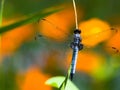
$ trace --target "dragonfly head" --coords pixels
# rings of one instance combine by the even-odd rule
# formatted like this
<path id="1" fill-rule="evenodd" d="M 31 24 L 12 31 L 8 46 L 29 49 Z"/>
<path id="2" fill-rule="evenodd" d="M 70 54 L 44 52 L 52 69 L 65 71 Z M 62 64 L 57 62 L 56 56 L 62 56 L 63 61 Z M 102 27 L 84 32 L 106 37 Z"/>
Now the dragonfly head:
<path id="1" fill-rule="evenodd" d="M 77 29 L 75 29 L 74 32 L 74 34 L 80 34 L 81 32 L 81 30 Z"/>

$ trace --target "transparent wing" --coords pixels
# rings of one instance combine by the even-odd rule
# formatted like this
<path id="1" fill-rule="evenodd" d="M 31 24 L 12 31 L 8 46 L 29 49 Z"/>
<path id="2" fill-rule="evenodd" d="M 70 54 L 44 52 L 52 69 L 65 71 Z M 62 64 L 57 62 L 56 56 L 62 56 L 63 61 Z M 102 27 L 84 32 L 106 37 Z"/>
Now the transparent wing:
<path id="1" fill-rule="evenodd" d="M 81 35 L 83 39 L 81 40 L 83 40 L 82 43 L 87 46 L 92 47 L 100 43 L 110 39 L 111 38 L 119 31 L 117 29 L 112 27 L 112 28 L 107 29 L 99 31 L 100 32 L 95 32 L 94 34 L 94 32 L 91 34 L 87 35 L 81 34 Z"/>
<path id="2" fill-rule="evenodd" d="M 100 43 L 104 42 L 108 40 L 113 37 L 117 32 L 118 34 L 118 29 L 114 27 L 109 28 L 104 30 L 98 31 L 100 32 L 95 32 L 91 34 L 87 35 L 86 33 L 82 33 L 81 31 L 82 42 L 84 46 L 84 50 L 86 48 L 91 48 L 92 46 L 92 48 L 99 44 Z M 60 43 L 65 43 L 61 45 L 66 45 L 63 47 L 70 48 L 70 43 L 72 42 L 73 38 L 72 39 L 72 34 L 71 34 L 60 28 L 56 25 L 55 25 L 50 21 L 46 19 L 42 19 L 43 22 L 44 20 L 44 22 L 49 24 L 50 25 L 54 28 L 66 35 L 67 39 L 64 41 Z M 48 39 L 54 41 L 54 39 L 50 37 L 43 35 L 39 33 L 35 38 L 35 39 L 38 38 L 38 39 L 41 38 Z M 111 45 L 111 46 L 108 47 L 112 49 L 116 52 L 119 52 L 119 48 L 118 50 L 115 46 Z M 59 38 L 58 36 L 57 38 Z"/>

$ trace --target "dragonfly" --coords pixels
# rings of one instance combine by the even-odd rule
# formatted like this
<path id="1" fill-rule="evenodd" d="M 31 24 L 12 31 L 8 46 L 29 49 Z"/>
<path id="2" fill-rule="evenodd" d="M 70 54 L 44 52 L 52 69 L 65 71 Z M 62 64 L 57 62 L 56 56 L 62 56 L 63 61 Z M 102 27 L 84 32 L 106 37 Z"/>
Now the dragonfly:
<path id="1" fill-rule="evenodd" d="M 76 7 L 75 0 L 73 0 L 73 5 L 75 17 L 75 21 L 76 27 L 73 32 L 73 38 L 70 44 L 70 46 L 72 50 L 72 55 L 71 66 L 70 75 L 70 79 L 73 80 L 73 77 L 75 73 L 77 60 L 78 54 L 78 52 L 82 50 L 85 46 L 82 42 L 82 38 L 84 37 L 81 37 L 81 33 L 82 33 L 78 26 L 78 22 L 77 13 Z M 51 25 L 58 30 L 62 31 L 61 32 L 65 31 L 63 30 L 50 21 L 44 18 L 45 19 L 40 20 L 39 22 L 43 21 L 50 24 Z M 90 38 L 88 37 L 92 36 L 102 33 L 109 31 L 109 30 L 114 31 L 117 33 L 117 29 L 113 27 L 112 28 L 99 32 L 94 34 L 87 37 L 85 38 Z M 42 37 L 47 37 L 41 34 L 38 34 L 35 38 L 36 41 L 37 37 L 41 38 Z M 117 54 L 119 51 L 116 47 L 112 46 L 111 49 L 112 47 L 113 51 L 114 49 Z M 69 36 L 69 34 L 65 32 L 64 33 Z M 49 38 L 48 36 L 47 38 Z"/>
<path id="2" fill-rule="evenodd" d="M 71 67 L 71 72 L 70 77 L 72 81 L 73 79 L 73 77 L 75 73 L 76 66 L 78 54 L 78 52 L 84 49 L 88 49 L 91 48 L 87 46 L 83 43 L 82 42 L 82 38 L 80 34 L 83 32 L 79 29 L 76 29 L 73 31 L 72 38 L 73 36 L 72 40 L 70 40 L 66 42 L 68 46 L 72 49 L 73 53 L 72 56 L 71 65 L 72 69 Z M 107 29 L 97 33 L 89 35 L 90 36 L 83 36 L 83 39 L 87 39 L 86 40 L 97 35 L 99 36 L 99 34 L 101 34 L 105 32 L 107 32 L 111 30 L 113 34 L 113 35 L 117 33 L 119 31 L 114 27 L 109 28 L 111 29 Z M 44 18 L 45 19 L 40 20 L 43 22 L 43 21 L 47 23 L 49 23 L 55 28 L 58 30 L 59 30 L 64 33 L 67 35 L 65 36 L 69 36 L 68 37 L 72 35 L 62 31 L 65 31 L 63 30 L 59 27 L 58 27 L 48 20 Z M 39 37 L 40 38 L 50 39 L 50 38 L 39 33 L 35 38 L 36 41 Z M 115 53 L 119 53 L 120 52 L 119 49 L 115 48 L 117 47 L 112 46 L 107 48 L 111 48 Z"/>

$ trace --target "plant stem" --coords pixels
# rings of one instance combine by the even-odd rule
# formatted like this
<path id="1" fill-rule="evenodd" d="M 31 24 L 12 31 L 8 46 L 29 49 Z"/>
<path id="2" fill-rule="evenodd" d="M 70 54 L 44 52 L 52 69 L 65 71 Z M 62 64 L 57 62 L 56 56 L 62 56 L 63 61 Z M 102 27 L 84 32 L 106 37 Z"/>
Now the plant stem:
<path id="1" fill-rule="evenodd" d="M 60 87 L 59 86 L 59 90 L 65 90 L 67 83 L 70 77 L 71 67 L 71 65 L 70 65 L 66 76 L 64 81 L 62 83 Z"/>

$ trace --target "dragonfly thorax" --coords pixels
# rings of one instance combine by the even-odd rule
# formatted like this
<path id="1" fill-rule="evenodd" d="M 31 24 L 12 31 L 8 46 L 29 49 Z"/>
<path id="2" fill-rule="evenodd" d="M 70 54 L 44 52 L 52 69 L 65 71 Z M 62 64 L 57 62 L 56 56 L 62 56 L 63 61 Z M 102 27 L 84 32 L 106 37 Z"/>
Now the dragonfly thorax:
<path id="1" fill-rule="evenodd" d="M 82 40 L 80 36 L 81 31 L 77 29 L 75 30 L 74 31 L 74 37 L 73 41 L 70 46 L 71 46 L 72 49 L 75 49 L 77 47 L 79 50 L 83 49 L 83 44 L 81 42 Z"/>

